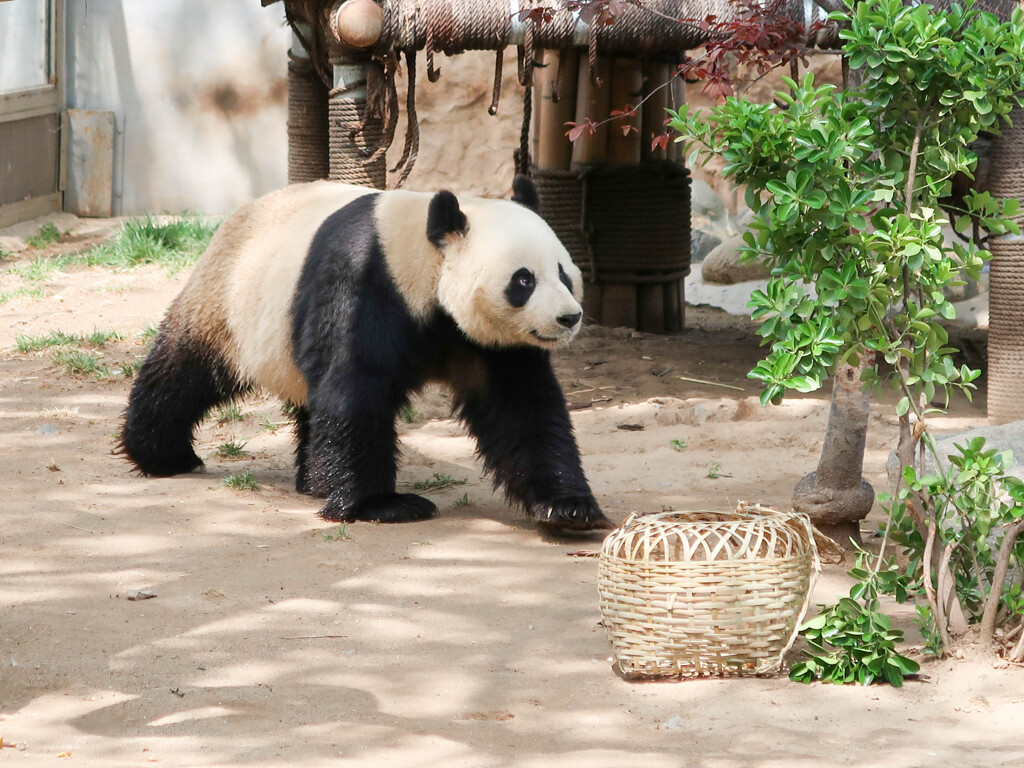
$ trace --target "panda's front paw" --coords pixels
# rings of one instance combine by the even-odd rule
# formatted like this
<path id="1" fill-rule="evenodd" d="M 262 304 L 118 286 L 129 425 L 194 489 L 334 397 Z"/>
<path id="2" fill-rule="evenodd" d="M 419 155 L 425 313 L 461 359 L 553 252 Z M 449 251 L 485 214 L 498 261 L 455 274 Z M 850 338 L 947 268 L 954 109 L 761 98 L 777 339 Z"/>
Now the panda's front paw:
<path id="1" fill-rule="evenodd" d="M 400 523 L 420 521 L 430 519 L 438 513 L 436 505 L 428 499 L 412 494 L 386 494 L 365 498 L 352 505 L 343 506 L 339 501 L 330 498 L 320 512 L 320 516 L 328 520 L 343 522 L 359 520 L 386 523 Z"/>
<path id="2" fill-rule="evenodd" d="M 536 504 L 532 508 L 532 514 L 541 528 L 557 531 L 576 531 L 609 530 L 617 527 L 602 512 L 593 496 L 579 496 L 577 497 L 564 497 Z"/>

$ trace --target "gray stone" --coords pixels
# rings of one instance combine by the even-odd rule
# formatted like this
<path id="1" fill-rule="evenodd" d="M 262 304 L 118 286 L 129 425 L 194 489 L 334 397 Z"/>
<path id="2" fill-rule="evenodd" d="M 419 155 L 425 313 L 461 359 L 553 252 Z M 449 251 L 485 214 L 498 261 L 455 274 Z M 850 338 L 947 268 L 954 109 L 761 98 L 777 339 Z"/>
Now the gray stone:
<path id="1" fill-rule="evenodd" d="M 767 279 L 770 275 L 770 268 L 762 262 L 758 261 L 748 263 L 740 261 L 740 249 L 743 245 L 743 239 L 740 234 L 724 241 L 712 250 L 704 259 L 702 276 L 704 282 L 720 285 L 730 285 L 746 281 Z"/>
<path id="2" fill-rule="evenodd" d="M 947 456 L 958 453 L 955 444 L 963 445 L 977 437 L 984 437 L 986 441 L 985 449 L 1010 450 L 1013 454 L 1013 460 L 1010 466 L 1006 468 L 1006 474 L 1020 476 L 1024 471 L 1024 421 L 1016 421 L 1000 425 L 984 426 L 936 438 L 937 453 L 943 459 L 944 467 L 948 471 L 950 465 Z M 887 470 L 890 482 L 894 482 L 900 470 L 899 462 L 894 448 L 890 453 L 887 463 Z M 927 475 L 937 472 L 935 460 L 930 453 L 926 453 L 925 471 Z"/>
<path id="3" fill-rule="evenodd" d="M 691 232 L 691 262 L 700 262 L 704 260 L 708 254 L 722 242 L 722 238 L 713 232 L 696 229 Z"/>
<path id="4" fill-rule="evenodd" d="M 720 221 L 726 217 L 726 208 L 724 203 L 711 186 L 699 179 L 693 179 L 691 186 L 691 210 L 693 215 L 705 217 L 714 221 Z"/>

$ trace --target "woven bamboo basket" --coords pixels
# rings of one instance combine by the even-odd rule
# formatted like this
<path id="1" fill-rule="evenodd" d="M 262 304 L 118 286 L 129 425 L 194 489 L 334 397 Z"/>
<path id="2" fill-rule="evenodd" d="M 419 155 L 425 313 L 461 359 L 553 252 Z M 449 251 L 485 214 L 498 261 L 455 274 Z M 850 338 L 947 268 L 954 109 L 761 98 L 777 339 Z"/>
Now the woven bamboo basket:
<path id="1" fill-rule="evenodd" d="M 820 566 L 815 533 L 806 515 L 785 514 L 765 506 L 741 504 L 734 512 L 668 512 L 632 516 L 605 539 L 600 557 L 598 585 L 603 622 L 619 672 L 626 678 L 679 678 L 709 676 L 765 675 L 779 670 L 805 613 Z"/>

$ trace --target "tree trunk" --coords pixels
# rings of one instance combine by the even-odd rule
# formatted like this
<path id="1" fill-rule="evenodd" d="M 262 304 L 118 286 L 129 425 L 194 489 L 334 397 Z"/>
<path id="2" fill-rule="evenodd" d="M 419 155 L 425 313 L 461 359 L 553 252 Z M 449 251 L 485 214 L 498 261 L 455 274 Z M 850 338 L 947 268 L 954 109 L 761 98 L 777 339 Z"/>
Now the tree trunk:
<path id="1" fill-rule="evenodd" d="M 874 500 L 874 489 L 862 477 L 863 457 L 869 417 L 870 395 L 862 391 L 860 378 L 868 363 L 863 360 L 856 366 L 840 363 L 834 376 L 830 414 L 818 468 L 800 481 L 794 489 L 793 506 L 795 511 L 807 513 L 816 527 L 844 546 L 849 546 L 850 538 L 860 545 L 859 522 L 869 513 Z"/>

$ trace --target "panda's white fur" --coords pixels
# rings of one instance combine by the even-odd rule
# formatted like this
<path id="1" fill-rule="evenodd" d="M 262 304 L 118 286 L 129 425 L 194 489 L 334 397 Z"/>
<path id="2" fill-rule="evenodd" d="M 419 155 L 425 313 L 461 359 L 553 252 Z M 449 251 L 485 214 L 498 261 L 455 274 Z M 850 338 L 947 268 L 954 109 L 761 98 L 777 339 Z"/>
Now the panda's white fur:
<path id="1" fill-rule="evenodd" d="M 565 329 L 556 318 L 581 312 L 582 275 L 556 236 L 537 214 L 511 201 L 461 197 L 459 203 L 468 223 L 466 234 L 450 236 L 441 250 L 425 236 L 431 194 L 403 190 L 380 193 L 375 212 L 377 231 L 390 273 L 412 316 L 425 319 L 440 304 L 471 339 L 488 346 L 526 344 L 553 346 L 571 340 L 581 325 Z M 290 317 L 293 297 L 313 236 L 326 218 L 347 204 L 374 191 L 366 188 L 325 181 L 290 186 L 269 194 L 240 209 L 222 224 L 179 300 L 185 313 L 211 326 L 209 340 L 236 365 L 241 378 L 298 405 L 306 400 L 306 382 L 292 360 Z M 524 308 L 513 308 L 501 295 L 512 274 L 524 266 L 536 276 L 537 287 Z M 558 277 L 560 265 L 574 289 L 570 292 Z"/>

